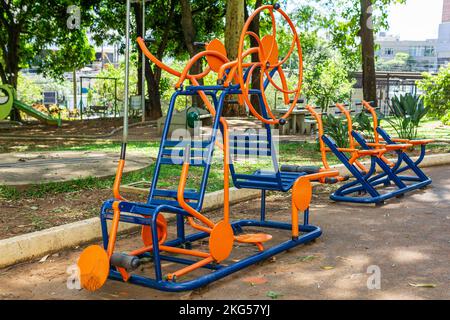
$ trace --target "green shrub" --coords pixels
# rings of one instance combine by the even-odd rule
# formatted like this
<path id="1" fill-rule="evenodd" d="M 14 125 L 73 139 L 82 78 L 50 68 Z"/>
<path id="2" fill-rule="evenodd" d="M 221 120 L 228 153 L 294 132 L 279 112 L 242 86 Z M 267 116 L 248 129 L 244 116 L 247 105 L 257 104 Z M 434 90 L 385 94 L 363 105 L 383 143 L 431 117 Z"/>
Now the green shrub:
<path id="1" fill-rule="evenodd" d="M 447 114 L 440 119 L 444 125 L 450 125 L 450 111 L 448 112 L 447 113 Z"/>
<path id="2" fill-rule="evenodd" d="M 419 89 L 423 90 L 423 94 L 424 102 L 425 106 L 430 109 L 430 115 L 440 119 L 446 116 L 450 111 L 450 64 L 446 67 L 441 68 L 437 75 L 432 75 L 428 73 L 424 73 L 424 79 L 418 82 Z"/>
<path id="3" fill-rule="evenodd" d="M 374 142 L 374 137 L 373 118 L 367 112 L 361 111 L 354 116 L 353 121 L 353 126 L 355 130 L 363 134 L 366 139 L 370 142 Z M 382 114 L 377 112 L 378 123 L 380 124 L 381 120 L 382 120 L 383 116 Z"/>
<path id="4" fill-rule="evenodd" d="M 422 97 L 415 96 L 411 94 L 407 94 L 399 96 L 394 96 L 391 100 L 391 104 L 389 105 L 392 115 L 384 119 L 389 122 L 396 132 L 399 138 L 406 139 L 413 139 L 417 137 L 417 130 L 421 120 L 428 112 L 428 108 L 424 106 L 424 103 Z"/>
<path id="5" fill-rule="evenodd" d="M 348 127 L 347 122 L 345 118 L 337 117 L 331 114 L 323 114 L 322 119 L 324 130 L 324 134 L 330 137 L 335 141 L 338 147 L 345 148 L 349 147 L 348 131 Z"/>

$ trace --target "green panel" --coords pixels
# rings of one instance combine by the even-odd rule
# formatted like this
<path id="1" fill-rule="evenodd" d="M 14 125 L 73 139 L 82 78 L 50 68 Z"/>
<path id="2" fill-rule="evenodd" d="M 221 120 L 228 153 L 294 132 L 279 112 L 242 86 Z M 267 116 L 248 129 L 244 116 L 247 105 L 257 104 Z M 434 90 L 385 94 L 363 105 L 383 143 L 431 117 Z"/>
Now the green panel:
<path id="1" fill-rule="evenodd" d="M 0 85 L 0 92 L 1 90 L 0 99 L 0 120 L 2 120 L 6 118 L 10 113 L 13 105 L 14 97 L 14 90 L 11 86 L 7 85 Z"/>
<path id="2" fill-rule="evenodd" d="M 38 111 L 30 106 L 27 105 L 17 100 L 14 100 L 14 107 L 30 116 L 50 125 L 56 125 L 60 126 L 61 124 L 61 120 L 59 119 L 53 118 L 43 113 Z"/>

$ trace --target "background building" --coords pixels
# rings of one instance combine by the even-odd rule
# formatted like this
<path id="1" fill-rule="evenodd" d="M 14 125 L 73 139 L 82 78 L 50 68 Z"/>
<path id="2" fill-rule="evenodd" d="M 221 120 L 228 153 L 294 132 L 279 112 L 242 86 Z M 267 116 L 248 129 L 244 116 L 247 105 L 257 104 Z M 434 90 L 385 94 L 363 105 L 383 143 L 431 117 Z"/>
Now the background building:
<path id="1" fill-rule="evenodd" d="M 389 35 L 383 32 L 378 35 L 376 42 L 380 47 L 376 54 L 378 58 L 377 70 L 385 71 L 398 71 L 421 72 L 425 71 L 430 72 L 437 72 L 441 66 L 447 65 L 450 61 L 450 0 L 443 0 L 443 7 L 442 20 L 439 28 L 438 39 L 429 39 L 421 41 L 405 41 L 396 36 Z"/>

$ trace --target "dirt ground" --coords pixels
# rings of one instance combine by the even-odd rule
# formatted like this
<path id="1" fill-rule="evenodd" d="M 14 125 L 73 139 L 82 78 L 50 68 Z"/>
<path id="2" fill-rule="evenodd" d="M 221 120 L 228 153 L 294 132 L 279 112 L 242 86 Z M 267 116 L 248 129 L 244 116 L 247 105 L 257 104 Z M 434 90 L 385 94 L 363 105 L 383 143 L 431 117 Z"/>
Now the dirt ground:
<path id="1" fill-rule="evenodd" d="M 52 255 L 42 262 L 27 263 L 0 270 L 0 298 L 5 299 L 244 299 L 384 299 L 450 299 L 450 177 L 449 167 L 438 167 L 425 170 L 434 180 L 432 186 L 409 194 L 403 198 L 391 200 L 383 207 L 331 203 L 326 192 L 315 194 L 311 211 L 311 223 L 318 225 L 324 230 L 323 236 L 311 243 L 278 255 L 273 259 L 248 268 L 198 290 L 180 293 L 167 293 L 114 281 L 108 281 L 103 288 L 93 294 L 84 290 L 69 290 L 66 286 L 67 277 L 66 268 L 75 263 L 83 247 L 79 247 Z M 290 204 L 288 195 L 271 195 L 268 202 L 269 218 L 288 221 Z M 232 206 L 233 218 L 257 217 L 258 203 L 251 201 Z M 369 266 L 378 266 L 381 272 L 381 289 L 368 289 L 367 282 L 370 275 L 367 271 Z M 120 238 L 117 250 L 122 251 L 133 248 L 140 242 L 139 235 L 131 235 Z M 232 258 L 255 252 L 254 247 L 242 245 L 235 249 L 236 255 Z M 272 231 L 274 243 L 288 237 L 286 233 Z M 162 266 L 166 271 L 174 268 L 170 262 Z M 152 269 L 150 264 L 138 272 L 147 272 Z M 217 220 L 221 212 L 213 212 L 212 216 Z"/>
<path id="2" fill-rule="evenodd" d="M 107 199 L 112 198 L 112 190 L 87 190 L 57 194 L 48 196 L 43 198 L 36 198 L 13 200 L 0 200 L 0 239 L 3 239 L 56 226 L 86 219 L 98 216 L 101 205 Z M 123 194 L 129 199 L 136 201 L 145 201 L 145 196 L 139 196 L 131 194 Z"/>
<path id="3" fill-rule="evenodd" d="M 112 141 L 121 141 L 123 131 L 119 130 L 111 136 L 109 134 L 115 129 L 119 128 L 123 125 L 121 117 L 116 119 L 95 119 L 80 121 L 81 120 L 63 122 L 62 127 L 51 126 L 35 122 L 26 123 L 22 126 L 12 127 L 0 127 L 0 153 L 5 153 L 35 149 L 44 150 L 57 147 L 68 147 L 77 146 L 81 144 L 88 144 Z M 129 141 L 160 141 L 160 136 L 158 133 L 156 122 L 151 122 L 130 127 L 129 132 Z M 230 128 L 260 128 L 261 126 L 256 120 L 243 118 L 231 118 L 228 120 Z M 291 135 L 289 136 L 280 136 L 281 140 L 296 141 L 314 140 L 312 135 Z M 202 127 L 202 134 L 208 134 L 211 130 L 207 127 Z M 130 119 L 130 124 L 135 124 L 140 121 L 134 119 Z M 26 139 L 29 137 L 34 139 Z"/>

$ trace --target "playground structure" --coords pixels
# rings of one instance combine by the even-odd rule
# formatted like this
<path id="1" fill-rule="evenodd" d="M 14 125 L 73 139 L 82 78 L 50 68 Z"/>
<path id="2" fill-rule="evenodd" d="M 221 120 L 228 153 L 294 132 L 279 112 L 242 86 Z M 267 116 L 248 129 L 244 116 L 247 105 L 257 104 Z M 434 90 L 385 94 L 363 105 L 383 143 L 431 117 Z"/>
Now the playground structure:
<path id="1" fill-rule="evenodd" d="M 270 125 L 283 125 L 295 107 L 300 95 L 302 80 L 302 60 L 300 40 L 292 22 L 279 5 L 266 5 L 257 9 L 248 19 L 241 34 L 237 60 L 229 61 L 224 45 L 218 39 L 205 44 L 205 49 L 190 60 L 182 72 L 177 72 L 154 57 L 148 50 L 143 39 L 138 38 L 139 46 L 147 57 L 160 68 L 178 77 L 177 89 L 171 99 L 147 203 L 129 202 L 120 195 L 119 189 L 125 161 L 127 137 L 127 116 L 124 117 L 124 135 L 120 160 L 113 189 L 115 197 L 103 203 L 100 216 L 102 228 L 103 247 L 93 245 L 83 251 L 78 262 L 82 287 L 89 290 L 99 289 L 109 278 L 166 291 L 177 291 L 190 290 L 203 286 L 277 254 L 310 241 L 320 236 L 322 232 L 320 228 L 311 224 L 309 220 L 309 208 L 312 196 L 312 182 L 333 183 L 346 179 L 338 176 L 338 172 L 329 168 L 290 166 L 279 165 Z M 173 140 L 168 134 L 176 100 L 183 96 L 200 96 L 213 118 L 211 134 L 208 138 Z M 223 153 L 224 208 L 222 220 L 216 223 L 201 213 L 214 151 L 218 147 Z M 257 135 L 236 133 L 230 134 L 226 118 L 221 116 L 226 97 L 236 94 L 241 105 L 245 102 L 252 114 L 264 124 L 264 135 Z M 260 218 L 232 221 L 230 217 L 229 198 L 230 174 L 235 187 L 261 190 Z M 292 192 L 291 223 L 269 220 L 266 213 L 266 193 L 268 191 Z M 142 246 L 126 254 L 114 252 L 118 228 L 120 223 L 142 224 Z M 255 154 L 271 161 L 272 170 L 259 169 L 251 173 L 239 173 L 232 156 Z M 276 41 L 276 13 L 280 14 L 290 27 L 293 38 L 287 55 L 279 61 L 278 45 Z M 276 118 L 272 112 L 264 93 L 269 83 L 283 93 L 284 101 L 291 106 L 281 118 Z M 272 33 L 261 38 L 247 29 L 256 15 L 263 12 L 269 14 L 272 22 Z M 289 90 L 282 67 L 295 50 L 298 56 L 299 76 L 296 88 Z M 178 166 L 181 170 L 178 189 L 164 189 L 159 178 L 160 172 L 167 166 Z M 271 246 L 266 245 L 273 237 L 265 233 L 245 233 L 246 227 L 285 230 L 288 240 Z M 235 242 L 255 245 L 257 252 L 236 262 L 228 258 L 235 249 Z M 133 271 L 142 263 L 142 258 L 150 258 L 153 263 L 154 277 L 144 276 Z M 168 223 L 161 212 L 176 216 L 176 236 L 169 240 Z M 194 75 L 189 73 L 193 63 L 205 57 L 209 65 L 202 73 Z M 201 177 L 195 188 L 186 188 L 191 167 L 201 170 L 196 176 Z M 199 85 L 198 81 L 211 72 L 217 73 L 217 85 Z M 167 273 L 162 269 L 162 261 L 168 261 L 186 266 Z M 260 71 L 260 89 L 250 88 L 250 81 L 257 67 Z M 206 238 L 209 244 L 207 251 L 192 249 L 192 243 Z M 251 103 L 249 95 L 257 95 L 262 106 L 259 114 Z M 257 40 L 259 46 L 245 49 L 245 39 L 250 36 Z M 127 37 L 129 29 L 130 2 L 127 0 Z M 186 235 L 185 221 L 197 232 Z M 258 62 L 247 62 L 252 54 L 258 54 Z M 276 72 L 280 75 L 281 87 L 272 78 Z M 199 269 L 209 271 L 202 275 L 192 274 Z M 127 59 L 129 56 L 129 39 L 127 38 Z M 193 279 L 182 281 L 188 273 Z M 303 214 L 303 221 L 299 223 L 299 213 Z M 111 227 L 108 231 L 107 220 L 111 220 Z M 126 98 L 125 115 L 129 111 Z M 186 80 L 192 83 L 188 86 L 183 85 Z M 191 257 L 187 260 L 179 255 Z M 217 138 L 220 133 L 222 142 Z M 127 91 L 128 76 L 125 87 Z"/>
<path id="2" fill-rule="evenodd" d="M 343 104 L 336 104 L 336 106 L 345 117 L 347 122 L 349 148 L 340 148 L 333 139 L 325 134 L 321 116 L 312 106 L 306 106 L 307 110 L 313 115 L 318 124 L 320 149 L 325 168 L 327 167 L 327 153 L 332 152 L 346 167 L 354 179 L 342 186 L 330 196 L 331 200 L 358 203 L 374 203 L 381 206 L 384 201 L 394 197 L 401 197 L 407 192 L 427 186 L 432 182 L 419 167 L 424 158 L 427 145 L 434 140 L 416 140 L 392 139 L 385 130 L 379 127 L 376 110 L 368 101 L 362 101 L 363 109 L 372 116 L 374 141 L 369 143 L 361 133 L 353 129 L 351 111 Z M 413 161 L 406 152 L 412 147 L 421 145 L 421 151 L 417 160 Z M 368 168 L 358 160 L 364 157 L 370 158 L 370 167 Z M 397 160 L 389 161 L 385 155 L 393 152 L 397 155 Z M 411 171 L 412 175 L 399 175 L 406 171 Z M 380 187 L 384 187 L 385 192 L 381 192 Z M 377 167 L 382 171 L 377 174 Z"/>
<path id="3" fill-rule="evenodd" d="M 44 123 L 50 125 L 54 125 L 61 126 L 61 119 L 57 117 L 57 119 L 45 114 L 22 102 L 16 99 L 16 93 L 13 87 L 6 85 L 0 85 L 0 91 L 4 94 L 0 99 L 0 120 L 6 119 L 9 115 L 12 109 L 15 108 L 31 117 L 35 118 Z"/>
<path id="4" fill-rule="evenodd" d="M 110 77 L 86 76 L 80 76 L 80 102 L 78 108 L 76 108 L 80 110 L 80 117 L 83 121 L 83 114 L 92 115 L 101 115 L 105 118 L 108 113 L 113 113 L 115 118 L 118 113 L 118 100 L 117 96 L 118 86 L 118 79 Z M 84 105 L 83 94 L 85 89 L 83 86 L 83 80 L 89 80 L 89 88 L 87 92 L 95 93 L 95 90 L 91 88 L 91 84 L 90 80 L 114 81 L 114 89 L 113 93 L 108 93 L 113 96 L 113 103 L 108 103 L 105 101 L 109 100 L 104 96 L 99 99 L 94 99 L 94 101 L 86 106 Z M 102 95 L 106 95 L 105 91 Z M 103 87 L 104 92 L 106 87 Z"/>

